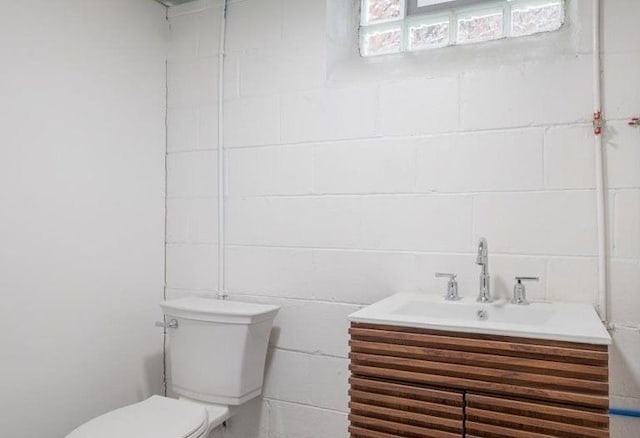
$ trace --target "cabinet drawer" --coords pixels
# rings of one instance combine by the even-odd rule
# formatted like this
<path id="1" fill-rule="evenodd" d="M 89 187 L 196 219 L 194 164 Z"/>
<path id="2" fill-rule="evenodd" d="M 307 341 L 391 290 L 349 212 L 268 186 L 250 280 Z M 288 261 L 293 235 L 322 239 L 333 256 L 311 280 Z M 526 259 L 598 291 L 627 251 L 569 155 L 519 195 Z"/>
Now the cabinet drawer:
<path id="1" fill-rule="evenodd" d="M 350 380 L 350 432 L 352 437 L 363 438 L 459 438 L 463 433 L 463 396 L 462 392 L 435 389 L 412 385 L 353 376 Z"/>
<path id="2" fill-rule="evenodd" d="M 425 385 L 492 393 L 564 404 L 572 404 L 589 408 L 608 409 L 608 352 L 606 346 L 596 346 L 574 343 L 483 335 L 473 335 L 399 327 L 380 326 L 365 324 L 353 324 L 351 328 L 351 370 L 354 375 L 383 379 L 397 380 Z"/>
<path id="3" fill-rule="evenodd" d="M 596 438 L 609 438 L 608 426 L 609 420 L 606 412 L 570 406 L 491 396 L 468 392 L 466 396 L 466 424 L 467 436 L 486 437 L 522 438 L 529 437 Z"/>

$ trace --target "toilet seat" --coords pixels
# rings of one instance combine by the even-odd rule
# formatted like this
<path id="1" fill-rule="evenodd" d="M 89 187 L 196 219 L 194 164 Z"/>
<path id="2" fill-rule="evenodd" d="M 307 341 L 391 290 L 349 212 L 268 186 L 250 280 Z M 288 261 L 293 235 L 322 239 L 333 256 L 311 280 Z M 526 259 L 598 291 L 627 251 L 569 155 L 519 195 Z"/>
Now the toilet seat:
<path id="1" fill-rule="evenodd" d="M 94 419 L 84 424 L 69 434 L 66 438 L 204 438 L 209 430 L 210 423 L 207 409 L 203 405 L 157 396 L 152 396 L 147 400 L 115 410 Z"/>

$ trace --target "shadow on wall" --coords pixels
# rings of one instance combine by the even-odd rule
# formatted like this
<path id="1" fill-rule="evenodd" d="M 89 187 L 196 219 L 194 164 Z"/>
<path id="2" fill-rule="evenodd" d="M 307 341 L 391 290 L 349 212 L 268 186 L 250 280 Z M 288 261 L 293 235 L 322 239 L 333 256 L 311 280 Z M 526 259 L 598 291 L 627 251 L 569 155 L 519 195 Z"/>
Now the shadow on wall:
<path id="1" fill-rule="evenodd" d="M 143 400 L 147 398 L 151 395 L 163 395 L 163 383 L 162 379 L 163 373 L 163 354 L 161 350 L 158 353 L 145 357 L 143 365 L 144 369 L 144 387 L 139 387 L 136 392 L 137 400 Z"/>
<path id="2" fill-rule="evenodd" d="M 234 438 L 263 437 L 267 436 L 268 430 L 267 426 L 269 419 L 268 402 L 263 402 L 262 397 L 258 397 L 241 406 L 238 411 L 227 423 L 227 428 L 219 427 L 210 434 L 208 438 Z"/>
<path id="3" fill-rule="evenodd" d="M 280 334 L 280 328 L 274 326 L 272 329 L 271 334 L 269 339 L 269 343 L 266 356 L 265 365 L 263 388 L 263 395 L 267 378 L 271 373 L 272 364 L 273 360 L 273 355 L 275 347 Z"/>
<path id="4" fill-rule="evenodd" d="M 630 398 L 635 398 L 640 392 L 640 333 L 636 330 L 617 329 L 612 333 L 613 343 L 610 349 L 610 378 L 611 392 L 615 397 Z M 617 406 L 616 400 L 612 400 L 612 405 L 616 405 L 616 407 L 634 409 L 640 409 L 640 406 Z"/>
<path id="5" fill-rule="evenodd" d="M 269 346 L 270 348 L 275 346 L 278 345 L 278 341 L 280 337 L 280 333 L 281 331 L 280 327 L 276 326 L 273 326 L 270 334 L 269 341 Z M 267 374 L 271 361 L 270 355 L 268 354 L 265 366 L 265 375 Z"/>
<path id="6" fill-rule="evenodd" d="M 611 334 L 614 340 L 610 350 L 610 384 L 612 396 L 610 405 L 622 409 L 640 410 L 640 405 L 635 398 L 640 391 L 640 334 L 635 330 L 617 330 Z M 617 416 L 612 416 L 610 427 L 612 437 L 626 438 L 637 437 L 637 431 L 640 419 L 636 418 Z"/>

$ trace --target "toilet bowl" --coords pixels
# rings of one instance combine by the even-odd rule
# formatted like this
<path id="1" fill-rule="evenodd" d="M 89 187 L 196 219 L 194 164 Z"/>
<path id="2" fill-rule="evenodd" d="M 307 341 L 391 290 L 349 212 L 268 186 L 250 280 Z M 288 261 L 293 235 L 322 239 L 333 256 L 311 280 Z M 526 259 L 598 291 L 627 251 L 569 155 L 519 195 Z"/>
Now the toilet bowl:
<path id="1" fill-rule="evenodd" d="M 195 403 L 158 396 L 152 396 L 144 401 L 115 410 L 94 419 L 84 424 L 69 434 L 66 438 L 205 438 L 210 431 L 224 422 L 229 416 L 229 408 L 225 406 L 206 406 Z"/>
<path id="2" fill-rule="evenodd" d="M 167 322 L 167 332 L 172 390 L 180 396 L 178 400 L 156 395 L 138 403 L 120 408 L 95 418 L 75 429 L 65 438 L 204 438 L 231 416 L 234 406 L 240 405 L 261 394 L 267 346 L 273 320 L 279 310 L 278 306 L 254 304 L 190 297 L 161 303 Z"/>

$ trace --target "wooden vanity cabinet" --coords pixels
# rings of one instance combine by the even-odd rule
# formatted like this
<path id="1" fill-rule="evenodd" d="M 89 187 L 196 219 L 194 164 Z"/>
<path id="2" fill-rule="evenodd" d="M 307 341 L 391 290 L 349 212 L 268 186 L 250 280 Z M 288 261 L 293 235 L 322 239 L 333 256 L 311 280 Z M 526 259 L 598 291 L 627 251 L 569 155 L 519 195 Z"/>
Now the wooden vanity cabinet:
<path id="1" fill-rule="evenodd" d="M 438 438 L 469 437 L 524 438 L 577 437 L 609 438 L 608 399 L 608 346 L 499 336 L 458 333 L 393 326 L 353 323 L 351 327 L 350 354 L 350 433 L 352 438 Z"/>

